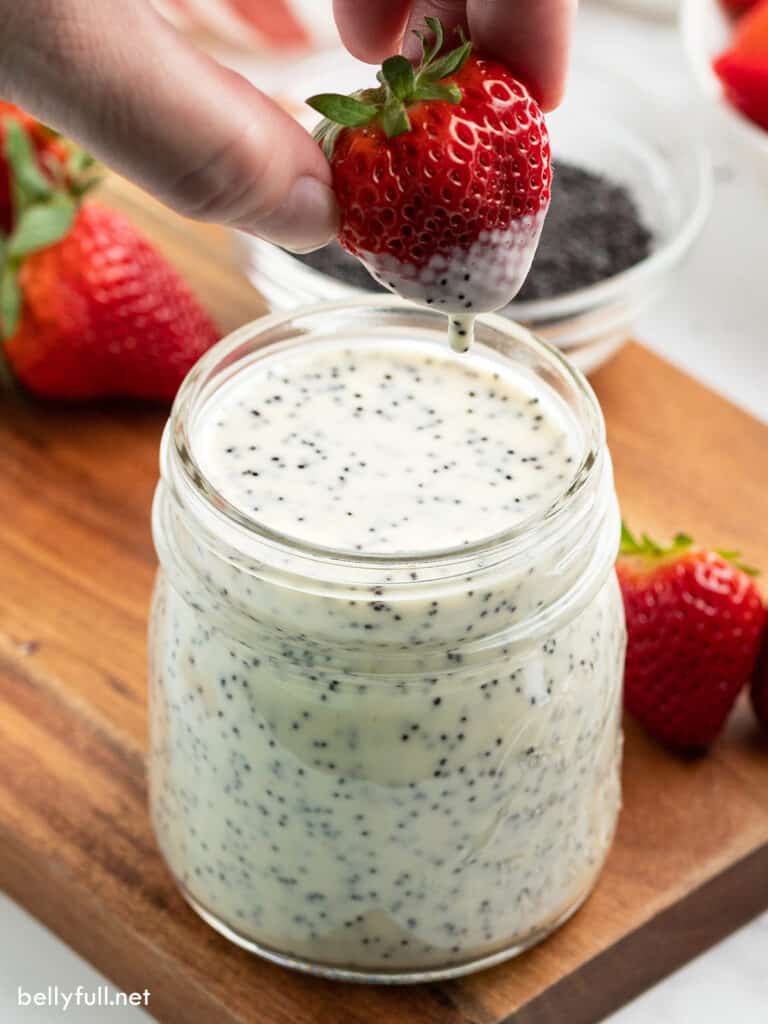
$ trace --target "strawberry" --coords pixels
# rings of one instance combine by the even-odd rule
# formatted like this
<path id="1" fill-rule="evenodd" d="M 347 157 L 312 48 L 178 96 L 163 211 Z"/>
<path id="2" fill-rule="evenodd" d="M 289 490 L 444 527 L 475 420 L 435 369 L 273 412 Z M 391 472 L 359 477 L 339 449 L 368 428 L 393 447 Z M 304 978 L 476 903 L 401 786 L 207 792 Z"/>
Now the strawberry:
<path id="1" fill-rule="evenodd" d="M 768 130 L 768 0 L 763 0 L 742 16 L 737 24 L 730 47 L 713 61 L 713 68 L 723 84 L 725 94 L 731 104 L 760 126 Z"/>
<path id="2" fill-rule="evenodd" d="M 617 572 L 623 595 L 628 631 L 628 643 L 625 672 L 625 708 L 656 738 L 682 752 L 705 749 L 719 733 L 737 697 L 752 673 L 766 616 L 759 591 L 748 571 L 734 563 L 734 552 L 714 552 L 695 546 L 690 537 L 680 533 L 669 548 L 663 549 L 644 535 L 639 542 L 624 526 Z"/>
<path id="3" fill-rule="evenodd" d="M 4 261 L 0 283 L 0 306 L 4 340 L 0 347 L 18 380 L 37 396 L 73 399 L 120 395 L 156 399 L 171 399 L 189 368 L 217 339 L 217 331 L 178 274 L 142 235 L 120 214 L 88 201 L 80 203 L 78 195 L 65 188 L 56 188 L 41 174 L 28 138 L 20 124 L 7 122 L 6 149 L 20 200 L 16 227 L 1 247 Z"/>
<path id="4" fill-rule="evenodd" d="M 763 634 L 763 641 L 752 678 L 751 691 L 751 702 L 756 715 L 761 724 L 768 730 L 768 627 Z"/>
<path id="5" fill-rule="evenodd" d="M 428 46 L 421 33 L 423 56 L 417 68 L 400 55 L 386 59 L 379 74 L 380 86 L 348 96 L 322 93 L 307 102 L 326 117 L 315 132 L 330 159 L 340 212 L 339 242 L 348 251 L 359 258 L 380 284 L 410 299 L 450 314 L 451 342 L 460 351 L 469 347 L 473 314 L 499 309 L 510 301 L 522 285 L 531 264 L 549 202 L 551 177 L 549 140 L 542 111 L 525 87 L 499 62 L 474 54 L 468 41 L 442 56 L 443 33 L 439 20 L 427 18 L 434 40 Z"/>

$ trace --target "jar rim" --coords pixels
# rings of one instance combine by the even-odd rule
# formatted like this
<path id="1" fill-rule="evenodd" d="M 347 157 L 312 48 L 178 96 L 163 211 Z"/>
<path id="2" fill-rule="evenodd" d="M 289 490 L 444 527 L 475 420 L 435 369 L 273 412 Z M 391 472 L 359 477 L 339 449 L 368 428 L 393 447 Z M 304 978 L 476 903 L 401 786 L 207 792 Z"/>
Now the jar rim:
<path id="1" fill-rule="evenodd" d="M 490 552 L 519 553 L 535 542 L 542 529 L 563 520 L 598 471 L 605 442 L 605 424 L 597 397 L 586 378 L 557 348 L 542 340 L 526 327 L 497 314 L 480 315 L 476 322 L 476 344 L 493 332 L 533 352 L 557 376 L 574 389 L 582 404 L 585 445 L 578 465 L 564 489 L 546 508 L 536 510 L 510 527 L 469 543 L 422 551 L 364 553 L 314 543 L 262 523 L 235 506 L 207 478 L 197 458 L 190 437 L 189 422 L 206 396 L 206 385 L 225 368 L 239 364 L 234 354 L 245 344 L 294 323 L 297 330 L 292 338 L 268 342 L 258 349 L 258 359 L 274 352 L 280 344 L 305 342 L 309 333 L 299 322 L 365 313 L 376 316 L 408 315 L 423 328 L 443 326 L 444 315 L 397 297 L 378 294 L 296 307 L 269 313 L 248 323 L 221 339 L 195 364 L 179 390 L 170 415 L 170 447 L 185 484 L 204 500 L 205 507 L 251 538 L 289 555 L 321 560 L 355 570 L 405 568 L 412 565 L 436 567 L 473 560 Z M 363 328 L 369 333 L 377 328 L 375 322 Z M 497 347 L 490 343 L 489 347 L 498 354 Z"/>

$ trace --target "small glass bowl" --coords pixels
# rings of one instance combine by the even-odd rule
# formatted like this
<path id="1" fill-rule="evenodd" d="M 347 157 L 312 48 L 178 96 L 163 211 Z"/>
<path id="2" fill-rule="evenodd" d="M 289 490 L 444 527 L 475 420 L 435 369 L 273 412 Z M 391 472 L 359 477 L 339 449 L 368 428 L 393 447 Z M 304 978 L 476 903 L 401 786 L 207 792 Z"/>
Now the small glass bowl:
<path id="1" fill-rule="evenodd" d="M 554 155 L 627 186 L 654 238 L 650 255 L 633 267 L 593 285 L 551 298 L 512 303 L 504 312 L 563 350 L 584 373 L 595 369 L 631 336 L 636 317 L 658 298 L 701 229 L 710 207 L 712 190 L 711 169 L 706 150 L 665 110 L 633 83 L 603 67 L 583 63 L 574 68 L 565 103 L 548 118 Z M 241 261 L 245 273 L 274 309 L 289 309 L 300 304 L 343 299 L 363 292 L 310 267 L 283 250 L 251 236 L 238 235 Z M 307 61 L 301 75 L 301 97 L 326 89 L 355 88 L 370 79 L 371 68 L 336 52 Z M 299 103 L 295 71 L 276 90 L 291 110 Z M 310 126 L 317 118 L 312 111 L 303 121 Z"/>

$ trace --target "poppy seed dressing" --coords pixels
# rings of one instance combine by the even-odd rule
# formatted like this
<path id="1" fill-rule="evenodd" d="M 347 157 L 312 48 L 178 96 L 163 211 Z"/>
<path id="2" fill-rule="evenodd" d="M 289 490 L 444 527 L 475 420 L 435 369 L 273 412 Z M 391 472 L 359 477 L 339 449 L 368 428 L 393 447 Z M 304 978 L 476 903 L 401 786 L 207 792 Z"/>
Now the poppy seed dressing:
<path id="1" fill-rule="evenodd" d="M 365 337 L 300 343 L 251 362 L 202 402 L 190 423 L 191 452 L 209 487 L 247 519 L 274 533 L 252 550 L 242 539 L 222 558 L 160 490 L 154 531 L 165 570 L 156 592 L 152 651 L 151 780 L 153 818 L 161 849 L 188 896 L 211 920 L 262 951 L 322 970 L 359 972 L 367 977 L 455 970 L 528 944 L 548 931 L 586 896 L 608 850 L 618 807 L 618 730 L 623 628 L 604 516 L 616 516 L 607 476 L 604 502 L 585 507 L 578 531 L 548 528 L 535 545 L 512 552 L 486 538 L 546 516 L 575 484 L 586 442 L 581 425 L 553 386 L 481 345 L 460 358 L 433 342 Z M 357 555 L 381 558 L 374 568 L 349 567 Z"/>
<path id="2" fill-rule="evenodd" d="M 552 504 L 574 478 L 578 461 L 578 433 L 566 412 L 519 375 L 511 374 L 486 355 L 469 360 L 402 341 L 351 348 L 321 345 L 261 367 L 258 373 L 240 380 L 217 400 L 215 412 L 202 418 L 194 446 L 198 461 L 209 482 L 243 513 L 269 527 L 314 544 L 372 554 L 418 553 L 468 544 L 500 532 Z"/>

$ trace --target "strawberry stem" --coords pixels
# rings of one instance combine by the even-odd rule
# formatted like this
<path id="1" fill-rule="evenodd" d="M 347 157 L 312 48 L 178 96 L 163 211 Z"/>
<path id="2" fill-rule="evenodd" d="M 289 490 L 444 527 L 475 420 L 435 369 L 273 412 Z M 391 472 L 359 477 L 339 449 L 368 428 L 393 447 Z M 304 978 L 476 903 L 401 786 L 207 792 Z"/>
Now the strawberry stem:
<path id="1" fill-rule="evenodd" d="M 694 542 L 690 536 L 681 532 L 675 535 L 671 545 L 664 547 L 650 537 L 647 533 L 643 533 L 639 539 L 633 535 L 626 522 L 622 521 L 621 531 L 620 556 L 643 556 L 657 558 L 665 557 L 669 555 L 679 553 L 691 547 Z"/>
<path id="2" fill-rule="evenodd" d="M 397 100 L 404 101 L 413 94 L 416 82 L 413 66 L 404 56 L 398 55 L 386 59 L 382 65 L 382 76 L 391 93 Z"/>
<path id="3" fill-rule="evenodd" d="M 424 20 L 433 37 L 431 44 L 427 44 L 424 33 L 416 32 L 422 44 L 422 58 L 416 68 L 401 54 L 386 59 L 377 75 L 380 84 L 379 88 L 360 91 L 350 96 L 326 93 L 310 97 L 306 102 L 325 117 L 313 133 L 330 158 L 339 131 L 345 127 L 362 127 L 377 121 L 388 138 L 395 137 L 410 130 L 411 126 L 407 108 L 415 103 L 440 101 L 458 104 L 463 96 L 457 84 L 442 81 L 459 71 L 471 53 L 472 43 L 460 32 L 460 46 L 440 56 L 444 40 L 444 31 L 438 18 L 429 17 Z"/>
<path id="4" fill-rule="evenodd" d="M 433 35 L 433 42 L 430 48 L 427 47 L 422 33 L 415 32 L 422 42 L 422 65 L 429 65 L 442 49 L 444 41 L 444 33 L 441 20 L 433 16 L 425 18 L 425 23 Z"/>
<path id="5" fill-rule="evenodd" d="M 645 533 L 641 535 L 640 539 L 636 538 L 623 520 L 621 526 L 620 556 L 629 557 L 638 556 L 659 559 L 680 554 L 694 546 L 694 539 L 688 534 L 681 532 L 677 533 L 669 546 L 663 547 Z M 759 570 L 740 562 L 740 552 L 731 550 L 715 549 L 715 553 L 741 571 L 750 576 L 759 576 Z"/>
<path id="6" fill-rule="evenodd" d="M 742 572 L 751 577 L 756 577 L 760 575 L 760 571 L 756 568 L 740 561 L 741 553 L 738 551 L 729 551 L 721 549 L 715 549 L 715 553 L 725 560 L 731 563 Z"/>

